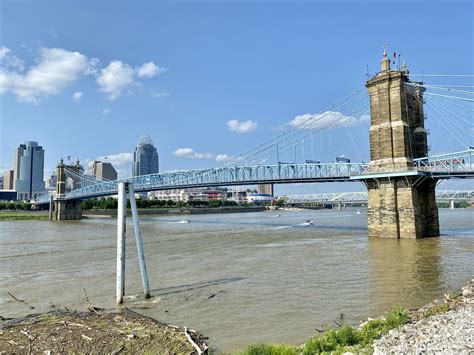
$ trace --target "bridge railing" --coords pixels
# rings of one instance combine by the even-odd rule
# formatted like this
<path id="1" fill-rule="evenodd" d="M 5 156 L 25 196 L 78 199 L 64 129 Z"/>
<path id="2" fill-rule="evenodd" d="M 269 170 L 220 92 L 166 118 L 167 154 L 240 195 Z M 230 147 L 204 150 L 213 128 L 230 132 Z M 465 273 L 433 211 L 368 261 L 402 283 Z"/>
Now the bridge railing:
<path id="1" fill-rule="evenodd" d="M 469 149 L 469 150 L 452 153 L 438 155 L 416 159 L 414 161 L 414 165 L 419 171 L 437 173 L 450 173 L 448 174 L 465 173 L 474 172 L 474 149 Z"/>

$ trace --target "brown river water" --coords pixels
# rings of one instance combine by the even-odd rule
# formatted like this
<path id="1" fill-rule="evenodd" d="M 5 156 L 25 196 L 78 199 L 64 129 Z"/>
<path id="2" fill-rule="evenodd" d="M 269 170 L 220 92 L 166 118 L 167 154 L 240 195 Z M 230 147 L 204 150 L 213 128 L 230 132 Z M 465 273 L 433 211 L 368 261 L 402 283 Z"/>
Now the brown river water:
<path id="1" fill-rule="evenodd" d="M 191 223 L 178 223 L 183 216 L 143 217 L 141 223 L 152 297 L 149 301 L 143 299 L 132 226 L 128 224 L 127 253 L 126 306 L 161 321 L 193 328 L 210 337 L 213 345 L 225 352 L 240 350 L 249 344 L 262 341 L 275 342 L 302 343 L 319 329 L 334 326 L 333 320 L 338 321 L 341 310 L 345 308 L 345 323 L 352 324 L 398 306 L 414 308 L 441 297 L 445 291 L 458 289 L 474 275 L 474 209 L 440 209 L 441 237 L 421 240 L 398 240 L 367 237 L 366 213 L 357 214 L 354 208 L 344 210 L 288 211 L 200 215 L 187 216 Z M 115 309 L 116 219 L 85 219 L 81 221 L 57 223 L 45 221 L 0 221 L 0 316 L 13 317 L 51 310 L 51 305 L 85 311 L 84 287 L 93 305 L 108 309 Z M 7 292 L 33 305 L 34 310 L 12 299 Z M 307 220 L 315 221 L 312 226 L 301 225 Z"/>

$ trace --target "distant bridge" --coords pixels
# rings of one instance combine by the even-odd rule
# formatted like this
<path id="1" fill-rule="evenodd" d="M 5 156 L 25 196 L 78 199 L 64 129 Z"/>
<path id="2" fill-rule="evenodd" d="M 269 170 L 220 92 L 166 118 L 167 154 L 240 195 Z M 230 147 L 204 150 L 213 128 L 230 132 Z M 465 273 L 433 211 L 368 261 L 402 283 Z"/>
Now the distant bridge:
<path id="1" fill-rule="evenodd" d="M 367 192 L 341 192 L 339 193 L 327 193 L 311 194 L 293 195 L 281 196 L 287 204 L 301 204 L 310 203 L 325 204 L 348 203 L 346 204 L 364 203 L 368 203 L 368 196 Z M 458 202 L 465 201 L 470 203 L 474 203 L 474 190 L 438 190 L 436 193 L 436 200 L 439 202 Z"/>

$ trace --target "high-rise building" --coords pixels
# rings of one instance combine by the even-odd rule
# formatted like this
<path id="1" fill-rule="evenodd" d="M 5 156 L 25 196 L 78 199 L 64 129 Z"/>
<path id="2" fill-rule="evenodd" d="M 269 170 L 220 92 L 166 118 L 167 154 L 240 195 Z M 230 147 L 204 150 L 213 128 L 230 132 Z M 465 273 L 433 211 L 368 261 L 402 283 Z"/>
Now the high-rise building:
<path id="1" fill-rule="evenodd" d="M 25 144 L 21 144 L 15 151 L 14 158 L 14 172 L 13 176 L 14 182 L 14 190 L 16 190 L 18 194 L 18 199 L 30 199 L 35 198 L 45 192 L 45 184 L 43 179 L 44 169 L 44 150 L 37 142 L 31 141 L 26 141 Z"/>
<path id="2" fill-rule="evenodd" d="M 137 176 L 151 174 L 159 172 L 159 159 L 157 151 L 153 144 L 153 142 L 149 136 L 145 136 L 140 139 L 138 144 L 135 149 L 134 156 L 133 172 L 132 173 L 133 176 Z"/>
<path id="3" fill-rule="evenodd" d="M 97 180 L 117 180 L 117 172 L 110 162 L 108 162 L 94 161 L 90 163 L 89 164 L 87 172 L 88 175 L 95 176 Z"/>
<path id="4" fill-rule="evenodd" d="M 3 190 L 14 190 L 14 171 L 12 170 L 8 170 L 3 173 Z"/>

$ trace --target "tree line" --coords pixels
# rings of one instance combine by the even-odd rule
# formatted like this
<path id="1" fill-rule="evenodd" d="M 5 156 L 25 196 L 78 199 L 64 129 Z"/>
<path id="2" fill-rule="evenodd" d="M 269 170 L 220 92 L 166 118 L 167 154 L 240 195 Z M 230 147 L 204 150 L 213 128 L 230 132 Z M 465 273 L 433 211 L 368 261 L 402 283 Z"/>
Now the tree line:
<path id="1" fill-rule="evenodd" d="M 236 201 L 223 201 L 219 200 L 205 201 L 197 201 L 195 200 L 185 201 L 161 200 L 137 199 L 137 208 L 179 208 L 188 207 L 192 208 L 207 207 L 226 207 L 237 206 Z M 117 199 L 110 197 L 106 198 L 98 199 L 89 199 L 82 202 L 81 205 L 84 210 L 99 209 L 116 209 L 118 204 Z M 127 207 L 130 208 L 130 201 L 127 201 Z"/>

